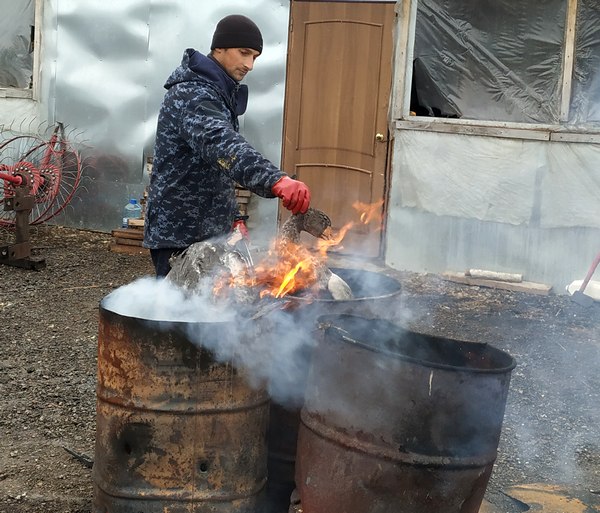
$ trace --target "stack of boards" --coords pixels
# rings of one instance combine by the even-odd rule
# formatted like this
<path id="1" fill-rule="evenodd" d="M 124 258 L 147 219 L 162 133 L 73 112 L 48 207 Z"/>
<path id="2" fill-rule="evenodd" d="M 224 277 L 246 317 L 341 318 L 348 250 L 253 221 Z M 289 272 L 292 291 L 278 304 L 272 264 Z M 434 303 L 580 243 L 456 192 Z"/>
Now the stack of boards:
<path id="1" fill-rule="evenodd" d="M 129 219 L 128 226 L 129 227 L 116 229 L 111 231 L 112 241 L 110 245 L 110 250 L 117 253 L 131 254 L 136 255 L 149 253 L 148 249 L 142 247 L 144 228 L 144 219 Z"/>

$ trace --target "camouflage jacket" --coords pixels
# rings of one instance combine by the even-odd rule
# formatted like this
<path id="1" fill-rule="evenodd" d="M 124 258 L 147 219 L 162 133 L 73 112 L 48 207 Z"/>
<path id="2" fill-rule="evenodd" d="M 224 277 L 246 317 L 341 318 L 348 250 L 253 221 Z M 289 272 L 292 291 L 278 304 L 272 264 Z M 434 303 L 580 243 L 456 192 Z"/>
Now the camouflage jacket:
<path id="1" fill-rule="evenodd" d="M 253 148 L 238 132 L 239 127 L 237 117 L 244 112 L 247 98 L 247 87 L 234 81 L 216 61 L 192 49 L 186 49 L 181 64 L 171 75 L 164 86 L 167 90 L 159 114 L 145 222 L 144 246 L 151 249 L 168 248 L 184 248 L 196 242 L 229 232 L 238 209 L 235 194 L 235 182 L 263 197 L 274 197 L 270 188 L 285 174 Z"/>

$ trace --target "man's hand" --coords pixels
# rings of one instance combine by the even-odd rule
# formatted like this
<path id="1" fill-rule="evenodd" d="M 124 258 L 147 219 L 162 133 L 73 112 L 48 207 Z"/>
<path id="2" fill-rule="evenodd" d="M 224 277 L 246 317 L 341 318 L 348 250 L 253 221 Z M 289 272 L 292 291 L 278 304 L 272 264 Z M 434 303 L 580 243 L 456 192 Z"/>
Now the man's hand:
<path id="1" fill-rule="evenodd" d="M 232 232 L 238 228 L 243 238 L 249 240 L 249 232 L 247 227 L 246 222 L 249 216 L 236 215 L 234 222 L 232 226 Z"/>
<path id="2" fill-rule="evenodd" d="M 294 214 L 301 213 L 305 213 L 309 207 L 310 203 L 310 191 L 306 185 L 302 182 L 291 178 L 287 176 L 285 176 L 273 185 L 272 190 L 273 194 L 282 199 L 283 206 Z"/>

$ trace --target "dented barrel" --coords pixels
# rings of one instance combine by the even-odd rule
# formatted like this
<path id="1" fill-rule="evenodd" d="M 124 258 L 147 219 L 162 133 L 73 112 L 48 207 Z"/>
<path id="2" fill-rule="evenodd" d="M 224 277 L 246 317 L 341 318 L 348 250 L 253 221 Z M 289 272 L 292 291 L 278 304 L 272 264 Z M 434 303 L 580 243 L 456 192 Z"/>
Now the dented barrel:
<path id="1" fill-rule="evenodd" d="M 139 512 L 253 513 L 259 511 L 267 476 L 267 452 L 266 439 L 269 399 L 265 389 L 250 386 L 242 371 L 230 362 L 219 362 L 207 347 L 214 347 L 229 334 L 225 323 L 193 323 L 196 345 L 189 339 L 190 324 L 181 322 L 163 322 L 130 317 L 108 310 L 103 303 L 100 307 L 98 346 L 96 441 L 93 471 L 94 492 L 93 509 L 94 513 L 128 513 Z"/>
<path id="2" fill-rule="evenodd" d="M 350 315 L 321 316 L 319 334 L 308 378 L 297 447 L 296 478 L 303 510 L 312 513 L 472 513 L 479 511 L 496 456 L 514 359 L 509 355 L 486 344 L 465 342 L 415 333 L 382 319 L 371 319 Z"/>

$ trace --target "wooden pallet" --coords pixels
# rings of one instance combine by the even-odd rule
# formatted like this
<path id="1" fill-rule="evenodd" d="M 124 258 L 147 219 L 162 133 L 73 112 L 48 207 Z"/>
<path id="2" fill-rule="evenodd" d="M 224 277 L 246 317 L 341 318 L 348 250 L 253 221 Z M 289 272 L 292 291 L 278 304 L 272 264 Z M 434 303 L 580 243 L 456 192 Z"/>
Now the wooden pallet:
<path id="1" fill-rule="evenodd" d="M 125 254 L 139 255 L 140 254 L 149 254 L 149 250 L 143 247 L 143 238 L 144 234 L 143 229 L 143 220 L 129 220 L 129 225 L 134 227 L 115 229 L 111 231 L 112 241 L 109 247 L 111 251 L 118 253 Z"/>

